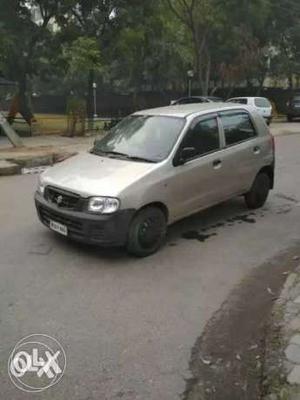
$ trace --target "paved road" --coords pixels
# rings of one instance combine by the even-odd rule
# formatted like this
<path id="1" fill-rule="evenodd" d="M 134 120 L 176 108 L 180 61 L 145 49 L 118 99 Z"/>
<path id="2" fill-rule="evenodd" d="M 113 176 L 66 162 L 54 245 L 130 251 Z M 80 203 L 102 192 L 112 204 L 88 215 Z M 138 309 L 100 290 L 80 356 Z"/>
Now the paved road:
<path id="1" fill-rule="evenodd" d="M 81 400 L 136 400 L 177 400 L 185 388 L 185 379 L 190 376 L 188 366 L 191 349 L 207 322 L 237 284 L 253 269 L 300 238 L 300 134 L 277 136 L 276 143 L 278 151 L 276 189 L 263 209 L 251 214 L 245 208 L 242 199 L 235 199 L 178 223 L 170 229 L 168 243 L 158 254 L 146 259 L 132 259 L 120 250 L 100 250 L 68 242 L 45 229 L 37 220 L 32 199 L 37 176 L 20 176 L 0 179 L 0 377 L 1 399 L 32 400 L 32 394 L 23 393 L 12 385 L 7 374 L 7 360 L 11 350 L 19 339 L 32 333 L 43 333 L 53 336 L 61 342 L 67 354 L 67 368 L 63 380 L 57 385 L 37 395 L 37 399 L 58 400 L 66 399 Z M 191 231 L 196 235 L 201 240 L 185 239 L 181 235 Z"/>

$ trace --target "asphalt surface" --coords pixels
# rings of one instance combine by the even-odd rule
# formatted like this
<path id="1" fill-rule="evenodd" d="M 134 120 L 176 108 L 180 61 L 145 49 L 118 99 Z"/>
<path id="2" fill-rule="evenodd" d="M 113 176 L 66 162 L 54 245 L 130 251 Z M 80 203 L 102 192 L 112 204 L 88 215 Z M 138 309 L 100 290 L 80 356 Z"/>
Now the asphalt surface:
<path id="1" fill-rule="evenodd" d="M 170 228 L 167 245 L 156 255 L 143 259 L 130 258 L 121 250 L 101 250 L 69 242 L 49 231 L 39 223 L 34 209 L 33 198 L 37 176 L 21 176 L 0 178 L 0 399 L 28 400 L 33 398 L 33 394 L 20 391 L 11 383 L 7 371 L 7 363 L 11 350 L 20 339 L 33 333 L 47 334 L 59 340 L 66 352 L 67 366 L 64 377 L 58 384 L 34 396 L 38 399 L 109 400 L 115 399 L 130 400 L 177 400 L 185 390 L 186 380 L 191 377 L 189 366 L 191 350 L 207 323 L 237 285 L 255 268 L 300 240 L 300 127 L 299 134 L 276 136 L 277 159 L 276 174 L 276 187 L 264 208 L 251 214 L 245 207 L 242 198 L 235 199 L 184 220 Z"/>

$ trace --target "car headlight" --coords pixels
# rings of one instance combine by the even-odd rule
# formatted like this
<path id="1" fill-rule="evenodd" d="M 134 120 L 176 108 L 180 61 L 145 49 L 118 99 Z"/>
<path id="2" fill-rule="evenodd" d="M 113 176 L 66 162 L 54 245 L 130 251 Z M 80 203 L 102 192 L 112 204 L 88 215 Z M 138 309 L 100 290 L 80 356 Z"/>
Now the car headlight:
<path id="1" fill-rule="evenodd" d="M 93 197 L 89 199 L 88 207 L 88 211 L 97 213 L 106 214 L 111 214 L 115 212 L 119 209 L 120 205 L 120 201 L 116 198 L 104 197 Z"/>
<path id="2" fill-rule="evenodd" d="M 43 181 L 42 181 L 40 177 L 39 176 L 37 190 L 43 197 L 45 189 L 45 185 Z"/>

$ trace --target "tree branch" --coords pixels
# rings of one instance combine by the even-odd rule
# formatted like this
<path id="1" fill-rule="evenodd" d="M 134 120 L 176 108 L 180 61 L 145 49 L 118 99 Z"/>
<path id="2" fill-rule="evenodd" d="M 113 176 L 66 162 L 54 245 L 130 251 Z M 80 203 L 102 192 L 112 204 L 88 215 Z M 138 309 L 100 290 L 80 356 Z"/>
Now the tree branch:
<path id="1" fill-rule="evenodd" d="M 81 15 L 73 8 L 72 7 L 71 12 L 72 14 L 79 23 L 81 27 L 84 27 L 85 26 L 85 22 Z"/>
<path id="2" fill-rule="evenodd" d="M 165 0 L 167 3 L 170 9 L 177 18 L 185 25 L 187 25 L 187 22 L 178 11 L 174 5 L 173 6 L 172 0 Z"/>

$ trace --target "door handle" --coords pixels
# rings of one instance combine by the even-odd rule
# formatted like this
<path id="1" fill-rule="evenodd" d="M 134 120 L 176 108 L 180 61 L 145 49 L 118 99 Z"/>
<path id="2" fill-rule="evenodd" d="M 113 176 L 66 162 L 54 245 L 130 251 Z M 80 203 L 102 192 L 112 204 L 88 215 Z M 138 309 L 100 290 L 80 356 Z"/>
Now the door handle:
<path id="1" fill-rule="evenodd" d="M 253 149 L 254 154 L 259 154 L 260 152 L 260 147 L 259 146 L 255 146 Z"/>
<path id="2" fill-rule="evenodd" d="M 217 169 L 221 167 L 222 163 L 220 159 L 217 159 L 213 161 L 213 165 L 214 169 Z"/>

